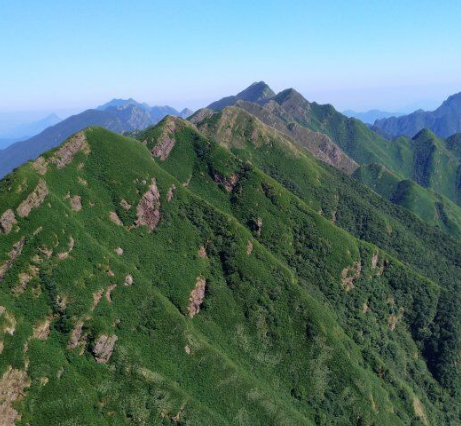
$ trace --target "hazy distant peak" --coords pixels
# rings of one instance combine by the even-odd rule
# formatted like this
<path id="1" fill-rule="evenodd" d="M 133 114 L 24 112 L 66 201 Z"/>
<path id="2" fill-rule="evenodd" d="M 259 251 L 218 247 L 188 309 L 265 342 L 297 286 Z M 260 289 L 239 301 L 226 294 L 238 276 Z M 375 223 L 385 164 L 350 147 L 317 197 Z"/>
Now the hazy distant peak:
<path id="1" fill-rule="evenodd" d="M 347 110 L 342 113 L 350 118 L 354 118 L 358 119 L 367 124 L 374 124 L 376 120 L 386 119 L 392 117 L 398 117 L 404 114 L 397 112 L 392 112 L 384 111 L 377 109 L 373 109 L 366 111 L 362 112 L 358 112 L 353 110 Z"/>
<path id="2" fill-rule="evenodd" d="M 461 93 L 457 93 L 447 98 L 438 108 L 433 111 L 425 111 L 420 109 L 410 114 L 402 116 L 398 118 L 393 117 L 386 119 L 377 120 L 375 124 L 376 128 L 379 128 L 384 133 L 392 137 L 403 135 L 412 137 L 425 127 L 430 129 L 437 135 L 441 137 L 446 138 L 461 131 Z"/>
<path id="3" fill-rule="evenodd" d="M 132 105 L 138 106 L 144 108 L 148 108 L 150 107 L 146 104 L 142 104 L 138 102 L 132 98 L 126 99 L 128 100 L 115 98 L 110 101 L 96 108 L 98 110 L 104 111 L 110 108 L 125 108 Z"/>

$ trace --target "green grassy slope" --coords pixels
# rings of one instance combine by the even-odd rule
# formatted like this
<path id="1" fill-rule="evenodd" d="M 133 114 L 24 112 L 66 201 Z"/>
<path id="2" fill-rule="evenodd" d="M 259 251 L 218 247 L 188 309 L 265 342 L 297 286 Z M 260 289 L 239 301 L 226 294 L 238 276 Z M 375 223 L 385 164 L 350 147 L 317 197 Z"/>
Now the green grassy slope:
<path id="1" fill-rule="evenodd" d="M 357 425 L 457 424 L 460 412 L 448 392 L 452 383 L 439 364 L 451 355 L 435 345 L 452 346 L 449 334 L 440 339 L 435 328 L 448 332 L 444 325 L 447 289 L 459 277 L 458 264 L 449 257 L 460 258 L 457 246 L 407 213 L 372 195 L 353 181 L 284 141 L 258 145 L 250 143 L 224 148 L 197 133 L 189 123 L 170 118 L 138 136 L 147 146 L 98 128 L 86 129 L 83 149 L 70 158 L 62 151 L 46 153 L 46 173 L 42 163 L 26 164 L 1 182 L 0 213 L 12 208 L 16 219 L 8 233 L 0 233 L 0 267 L 8 265 L 1 276 L 0 379 L 4 383 L 10 371 L 20 372 L 25 394 L 12 405 L 22 416 L 20 424 L 49 425 L 57 424 L 102 425 L 132 424 Z M 136 225 L 139 202 L 154 182 L 156 188 L 147 198 L 154 199 L 159 212 L 146 216 L 149 223 L 161 218 L 155 231 Z M 189 308 L 194 289 L 203 279 L 207 287 L 198 313 L 191 319 Z M 436 239 L 443 276 L 428 273 L 431 239 Z M 102 362 L 98 344 L 103 336 L 117 336 L 109 362 Z M 362 242 L 327 220 L 335 207 L 337 224 L 361 234 Z M 30 199 L 31 191 L 46 184 L 47 194 Z M 354 221 L 367 214 L 368 233 Z M 35 206 L 25 218 L 23 201 L 27 199 Z M 22 249 L 12 257 L 12 247 L 23 240 Z M 268 175 L 277 170 L 281 177 L 276 180 Z M 445 388 L 427 370 L 431 368 Z"/>
<path id="2" fill-rule="evenodd" d="M 427 222 L 438 226 L 453 237 L 459 238 L 458 226 L 461 221 L 461 215 L 454 203 L 459 205 L 459 177 L 460 171 L 459 150 L 456 135 L 448 141 L 443 141 L 428 131 L 422 131 L 412 139 L 400 137 L 390 141 L 379 136 L 361 122 L 338 113 L 331 105 L 321 105 L 309 102 L 293 89 L 288 89 L 260 104 L 238 101 L 235 105 L 261 120 L 265 124 L 283 133 L 299 146 L 304 147 L 318 158 L 349 174 L 355 173 L 362 181 L 388 199 L 409 209 Z M 379 163 L 394 174 L 396 180 L 403 182 L 399 190 L 400 196 L 389 196 L 396 191 L 390 179 L 382 179 L 378 182 L 371 179 L 377 174 L 369 172 Z M 210 113 L 203 111 L 191 118 L 193 122 L 199 124 L 204 120 L 211 124 Z M 236 108 L 226 108 L 220 114 L 228 115 Z M 226 126 L 220 125 L 221 139 Z M 356 161 L 363 168 L 356 172 Z M 222 121 L 217 113 L 213 120 Z M 419 185 L 410 184 L 411 179 Z"/>
<path id="3" fill-rule="evenodd" d="M 273 96 L 260 99 L 256 102 L 243 101 L 233 97 L 227 98 L 229 102 L 215 106 L 215 111 L 234 105 L 257 117 L 264 123 L 280 131 L 292 139 L 297 144 L 304 147 L 320 159 L 349 174 L 353 173 L 357 167 L 356 162 L 361 166 L 381 164 L 392 172 L 402 181 L 413 180 L 421 186 L 433 190 L 436 194 L 439 216 L 450 216 L 448 221 L 461 222 L 461 216 L 446 201 L 444 197 L 461 206 L 460 182 L 461 168 L 459 142 L 456 134 L 447 141 L 437 138 L 431 131 L 423 130 L 412 139 L 402 136 L 390 141 L 380 136 L 359 120 L 349 118 L 338 112 L 330 105 L 321 105 L 307 101 L 300 93 L 293 89 L 287 89 Z M 427 199 L 424 203 L 402 203 L 420 217 L 426 219 L 430 224 L 434 221 L 428 214 L 427 203 L 435 195 L 418 187 L 418 199 Z M 195 123 L 202 121 L 211 112 L 203 110 L 190 119 Z M 373 187 L 378 187 L 385 192 L 390 192 L 392 188 L 383 189 L 383 182 L 370 182 L 371 174 L 366 180 Z M 441 228 L 453 236 L 458 235 L 451 232 L 451 225 L 446 224 Z M 416 188 L 409 184 L 403 185 L 406 192 L 411 188 L 414 194 Z M 405 199 L 410 200 L 411 196 Z"/>
<path id="4" fill-rule="evenodd" d="M 401 180 L 393 173 L 380 164 L 372 164 L 363 166 L 356 170 L 353 177 L 375 191 L 382 196 L 396 204 L 404 207 L 413 212 L 427 223 L 438 227 L 448 234 L 457 239 L 461 239 L 461 208 L 457 205 L 447 198 L 429 189 L 422 187 L 415 182 L 410 180 Z"/>
<path id="5" fill-rule="evenodd" d="M 447 291 L 442 294 L 443 302 L 439 303 L 438 321 L 446 324 L 459 323 L 458 314 L 460 307 L 457 301 L 449 294 L 455 294 L 460 290 L 459 245 L 455 241 L 445 236 L 434 228 L 426 226 L 413 215 L 402 209 L 385 202 L 375 192 L 368 190 L 362 185 L 322 163 L 315 161 L 308 153 L 300 151 L 298 157 L 291 154 L 293 148 L 284 146 L 289 143 L 287 139 L 284 143 L 256 146 L 248 140 L 246 150 L 236 147 L 231 150 L 240 157 L 250 160 L 321 214 L 357 237 L 375 244 L 386 250 L 443 286 Z M 431 369 L 443 384 L 454 389 L 459 387 L 459 374 L 457 370 L 456 356 L 460 344 L 456 325 L 448 327 L 451 331 L 442 333 L 438 325 L 434 325 L 430 336 L 426 342 L 426 352 Z"/>
<path id="6" fill-rule="evenodd" d="M 301 125 L 329 136 L 344 152 L 361 165 L 377 163 L 382 164 L 402 179 L 410 179 L 421 185 L 449 198 L 453 202 L 459 205 L 461 200 L 460 196 L 459 175 L 461 168 L 459 157 L 456 153 L 456 143 L 443 141 L 428 130 L 423 130 L 412 139 L 400 137 L 390 141 L 379 136 L 360 121 L 346 117 L 338 112 L 330 105 L 321 105 L 314 103 L 305 105 L 306 101 L 296 92 L 291 89 L 278 94 L 274 99 L 284 111 L 289 113 L 289 117 Z M 416 211 L 423 218 L 424 212 Z"/>

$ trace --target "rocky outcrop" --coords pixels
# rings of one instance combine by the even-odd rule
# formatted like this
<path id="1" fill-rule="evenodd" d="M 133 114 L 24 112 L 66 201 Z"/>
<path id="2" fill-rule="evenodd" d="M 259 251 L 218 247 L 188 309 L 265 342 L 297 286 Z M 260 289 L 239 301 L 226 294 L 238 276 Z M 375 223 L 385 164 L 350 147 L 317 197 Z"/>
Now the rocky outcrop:
<path id="1" fill-rule="evenodd" d="M 4 264 L 0 266 L 0 281 L 2 281 L 5 276 L 7 272 L 11 267 L 16 259 L 21 253 L 25 243 L 25 237 L 23 237 L 15 244 L 14 244 L 12 249 L 9 254 L 9 260 L 4 263 Z"/>
<path id="2" fill-rule="evenodd" d="M 119 226 L 123 226 L 123 224 L 116 212 L 112 211 L 109 213 L 109 217 L 112 222 Z"/>
<path id="3" fill-rule="evenodd" d="M 71 235 L 69 238 L 68 249 L 67 251 L 59 253 L 57 255 L 60 260 L 64 260 L 68 258 L 74 247 L 75 243 L 75 241 Z"/>
<path id="4" fill-rule="evenodd" d="M 230 177 L 226 177 L 216 172 L 215 172 L 213 176 L 213 180 L 217 183 L 221 184 L 222 186 L 226 191 L 226 192 L 231 193 L 235 187 L 238 182 L 239 178 L 239 176 L 235 173 L 233 173 Z"/>
<path id="5" fill-rule="evenodd" d="M 37 173 L 44 176 L 47 172 L 49 164 L 55 164 L 59 170 L 60 169 L 71 163 L 75 155 L 79 152 L 83 152 L 88 155 L 90 152 L 90 148 L 85 135 L 82 131 L 73 136 L 53 154 L 54 155 L 47 160 L 42 156 L 38 157 L 32 164 L 32 166 Z M 78 167 L 79 169 L 83 168 L 82 162 Z"/>
<path id="6" fill-rule="evenodd" d="M 202 244 L 199 248 L 198 253 L 198 257 L 204 259 L 208 257 L 207 252 L 204 246 Z"/>
<path id="7" fill-rule="evenodd" d="M 4 317 L 2 319 L 2 325 L 0 329 L 0 331 L 6 334 L 13 335 L 15 331 L 16 327 L 16 320 L 13 315 L 12 315 L 8 312 L 4 306 L 0 306 L 0 317 Z"/>
<path id="8" fill-rule="evenodd" d="M 8 367 L 6 371 L 0 379 L 0 426 L 14 426 L 17 420 L 21 419 L 20 415 L 14 407 L 15 403 L 20 400 L 25 396 L 25 388 L 30 385 L 30 379 L 29 379 L 26 371 L 12 368 L 13 367 Z"/>
<path id="9" fill-rule="evenodd" d="M 49 316 L 44 319 L 36 324 L 33 329 L 33 338 L 41 340 L 47 340 L 48 337 L 50 333 L 50 325 L 52 320 L 52 316 Z"/>
<path id="10" fill-rule="evenodd" d="M 0 233 L 9 234 L 11 231 L 14 225 L 18 223 L 14 214 L 13 210 L 9 209 L 7 209 L 0 218 Z"/>
<path id="11" fill-rule="evenodd" d="M 75 196 L 69 199 L 71 209 L 74 211 L 80 211 L 82 208 L 81 196 Z"/>
<path id="12" fill-rule="evenodd" d="M 124 282 L 126 286 L 130 286 L 133 285 L 134 279 L 133 281 L 133 276 L 130 274 L 125 277 L 125 281 Z"/>
<path id="13" fill-rule="evenodd" d="M 45 180 L 40 179 L 37 186 L 34 190 L 19 206 L 16 211 L 19 216 L 23 218 L 29 215 L 32 209 L 39 207 L 43 202 L 45 198 L 48 193 L 48 189 Z"/>
<path id="14" fill-rule="evenodd" d="M 422 404 L 420 399 L 418 397 L 414 396 L 413 402 L 413 406 L 415 414 L 422 422 L 425 425 L 429 425 L 429 422 L 424 410 L 424 408 Z"/>
<path id="15" fill-rule="evenodd" d="M 167 196 L 167 201 L 170 202 L 171 202 L 171 201 L 173 197 L 174 191 L 176 188 L 177 187 L 173 184 L 172 184 L 168 191 Z"/>
<path id="16" fill-rule="evenodd" d="M 161 135 L 158 139 L 157 144 L 152 150 L 151 152 L 154 157 L 158 157 L 161 161 L 165 161 L 168 157 L 174 147 L 176 142 L 174 135 L 177 128 L 177 124 L 175 119 L 171 118 L 167 118 L 165 122 L 163 130 Z"/>
<path id="17" fill-rule="evenodd" d="M 108 303 L 112 303 L 112 298 L 111 296 L 112 292 L 117 286 L 116 284 L 112 284 L 110 285 L 109 285 L 106 291 L 105 296 Z"/>
<path id="18" fill-rule="evenodd" d="M 37 171 L 38 174 L 42 175 L 46 174 L 48 166 L 48 162 L 47 161 L 44 157 L 41 156 L 35 160 L 32 164 L 33 169 Z"/>
<path id="19" fill-rule="evenodd" d="M 137 207 L 137 219 L 134 226 L 147 226 L 150 232 L 156 229 L 160 220 L 161 216 L 160 211 L 160 194 L 156 182 L 155 178 L 153 178 L 150 186 L 148 191 L 144 194 L 139 203 Z"/>
<path id="20" fill-rule="evenodd" d="M 252 254 L 253 250 L 253 244 L 249 239 L 247 247 L 247 255 L 250 256 Z"/>
<path id="21" fill-rule="evenodd" d="M 206 283 L 205 279 L 199 276 L 197 279 L 196 286 L 192 291 L 189 298 L 189 304 L 188 309 L 189 313 L 189 317 L 192 318 L 199 313 L 204 299 L 206 287 Z"/>
<path id="22" fill-rule="evenodd" d="M 122 256 L 124 252 L 124 250 L 120 247 L 119 247 L 115 249 L 116 254 L 120 256 Z"/>
<path id="23" fill-rule="evenodd" d="M 130 210 L 132 206 L 124 199 L 123 198 L 120 202 L 120 206 L 125 210 Z"/>
<path id="24" fill-rule="evenodd" d="M 21 272 L 19 275 L 19 284 L 13 289 L 13 293 L 16 295 L 22 294 L 25 290 L 26 289 L 29 282 L 33 279 L 38 276 L 39 272 L 39 268 L 33 265 L 29 265 L 27 272 Z"/>
<path id="25" fill-rule="evenodd" d="M 372 258 L 371 267 L 372 269 L 376 269 L 376 268 L 378 264 L 379 256 L 379 252 L 375 251 Z"/>
<path id="26" fill-rule="evenodd" d="M 261 234 L 263 223 L 263 221 L 261 217 L 258 217 L 256 223 L 256 231 L 258 236 L 258 238 Z"/>
<path id="27" fill-rule="evenodd" d="M 88 144 L 84 132 L 79 132 L 72 137 L 60 148 L 56 151 L 54 155 L 50 158 L 50 162 L 56 165 L 58 169 L 60 169 L 71 163 L 75 155 L 80 151 L 86 153 L 84 154 L 89 154 L 90 148 Z"/>
<path id="28" fill-rule="evenodd" d="M 105 335 L 101 335 L 94 343 L 92 351 L 95 358 L 96 362 L 101 363 L 107 363 L 112 355 L 115 344 L 118 339 L 116 335 L 109 336 Z"/>
<path id="29" fill-rule="evenodd" d="M 189 119 L 193 124 L 197 124 L 217 113 L 215 111 L 211 109 L 203 108 L 198 111 Z"/>
<path id="30" fill-rule="evenodd" d="M 93 301 L 91 310 L 94 311 L 98 305 L 101 299 L 104 292 L 104 289 L 99 289 L 99 290 L 93 293 Z"/>
<path id="31" fill-rule="evenodd" d="M 83 332 L 83 328 L 84 322 L 82 321 L 78 321 L 75 326 L 71 333 L 67 347 L 69 349 L 74 349 L 78 346 L 79 346 L 83 343 L 81 340 Z"/>
<path id="32" fill-rule="evenodd" d="M 347 292 L 354 288 L 354 281 L 360 277 L 361 273 L 362 266 L 360 261 L 356 261 L 358 262 L 354 262 L 352 266 L 343 269 L 341 275 L 341 281 L 343 289 Z"/>

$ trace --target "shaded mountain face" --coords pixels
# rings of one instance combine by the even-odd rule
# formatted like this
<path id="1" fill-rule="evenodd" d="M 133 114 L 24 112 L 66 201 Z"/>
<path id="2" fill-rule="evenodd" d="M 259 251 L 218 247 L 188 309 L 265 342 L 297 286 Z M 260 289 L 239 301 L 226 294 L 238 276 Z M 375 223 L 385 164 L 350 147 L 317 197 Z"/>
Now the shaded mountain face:
<path id="1" fill-rule="evenodd" d="M 0 300 L 0 383 L 11 390 L 0 406 L 13 419 L 38 425 L 56 425 L 64 419 L 76 424 L 176 423 L 210 425 L 246 424 L 267 425 L 278 419 L 291 425 L 356 425 L 358 418 L 375 425 L 455 424 L 460 415 L 457 400 L 447 391 L 457 386 L 459 345 L 456 310 L 461 277 L 459 245 L 406 211 L 387 202 L 352 179 L 323 163 L 285 137 L 265 139 L 242 138 L 235 128 L 236 136 L 216 143 L 197 131 L 193 124 L 171 117 L 139 134 L 140 143 L 100 128 L 90 128 L 70 138 L 63 146 L 18 169 L 0 183 Z"/>
<path id="2" fill-rule="evenodd" d="M 71 135 L 89 126 L 101 126 L 118 133 L 128 132 L 145 128 L 153 124 L 157 123 L 167 115 L 174 115 L 189 114 L 190 110 L 186 110 L 180 113 L 173 108 L 166 106 L 150 107 L 146 104 L 141 104 L 131 99 L 126 100 L 115 99 L 110 102 L 99 107 L 95 110 L 88 110 L 80 114 L 75 115 L 64 120 L 58 124 L 48 128 L 41 133 L 27 140 L 13 144 L 0 152 L 0 177 L 4 176 L 11 171 L 28 160 L 37 158 L 42 153 L 58 145 Z"/>
<path id="3" fill-rule="evenodd" d="M 246 89 L 234 96 L 226 97 L 209 105 L 207 108 L 214 110 L 219 110 L 224 108 L 228 106 L 234 105 L 238 100 L 244 101 L 255 102 L 259 102 L 272 97 L 276 95 L 272 90 L 266 83 L 261 81 L 262 82 L 256 82 L 254 83 Z"/>
<path id="4" fill-rule="evenodd" d="M 182 111 L 181 110 L 177 116 L 183 119 L 187 119 L 188 118 L 194 114 L 194 111 L 188 108 L 184 108 Z"/>
<path id="5" fill-rule="evenodd" d="M 374 125 L 378 129 L 386 135 L 393 137 L 404 135 L 410 137 L 414 136 L 423 129 L 426 128 L 430 130 L 440 137 L 446 138 L 456 133 L 461 132 L 461 92 L 448 98 L 440 107 L 435 110 L 430 112 L 419 110 L 411 114 L 398 117 L 394 117 L 386 119 L 377 120 Z"/>

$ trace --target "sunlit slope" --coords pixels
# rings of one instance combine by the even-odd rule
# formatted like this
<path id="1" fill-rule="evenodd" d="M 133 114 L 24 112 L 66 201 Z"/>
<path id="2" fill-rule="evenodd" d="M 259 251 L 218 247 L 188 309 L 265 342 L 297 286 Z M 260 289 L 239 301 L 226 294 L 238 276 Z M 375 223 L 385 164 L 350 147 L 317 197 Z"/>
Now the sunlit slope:
<path id="1" fill-rule="evenodd" d="M 203 136 L 183 120 L 169 118 L 139 137 L 147 146 L 99 128 L 91 128 L 73 137 L 62 147 L 22 167 L 2 181 L 0 195 L 0 259 L 1 331 L 0 384 L 14 389 L 0 407 L 23 424 L 61 424 L 63 419 L 75 424 L 325 424 L 449 424 L 458 415 L 450 397 L 428 371 L 427 342 L 439 320 L 445 282 L 427 275 L 389 245 L 390 251 L 359 240 L 334 225 L 316 210 L 325 201 L 296 195 L 243 157 L 244 145 L 237 156 Z M 325 179 L 336 174 L 302 152 L 299 168 L 310 165 Z M 410 233 L 397 217 L 388 217 L 394 232 Z M 414 240 L 416 253 L 424 239 Z"/>

